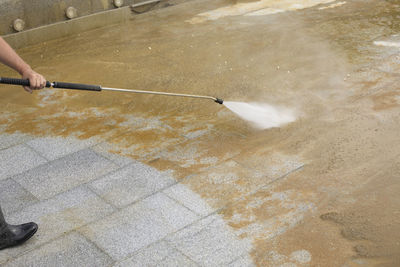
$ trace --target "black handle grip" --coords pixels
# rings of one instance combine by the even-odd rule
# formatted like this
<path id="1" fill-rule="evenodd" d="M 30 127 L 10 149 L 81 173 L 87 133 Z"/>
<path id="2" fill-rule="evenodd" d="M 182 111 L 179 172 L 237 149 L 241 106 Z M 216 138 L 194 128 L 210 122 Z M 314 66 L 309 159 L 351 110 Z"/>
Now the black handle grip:
<path id="1" fill-rule="evenodd" d="M 57 82 L 53 82 L 53 88 L 73 89 L 78 90 L 84 90 L 97 91 L 101 91 L 102 89 L 100 85 L 93 85 L 74 83 Z"/>
<path id="2" fill-rule="evenodd" d="M 83 90 L 96 91 L 101 91 L 102 89 L 100 85 L 92 85 L 75 83 L 55 82 L 54 81 L 52 85 L 49 81 L 46 81 L 46 87 L 60 88 L 67 89 Z M 28 79 L 7 78 L 0 77 L 0 83 L 6 84 L 17 85 L 26 86 L 30 86 L 30 83 Z"/>
<path id="3" fill-rule="evenodd" d="M 30 83 L 28 79 L 24 79 L 10 78 L 6 78 L 0 77 L 0 83 L 6 84 L 17 85 L 26 86 L 30 86 Z M 51 83 L 48 81 L 46 81 L 46 86 L 44 87 L 51 87 Z"/>

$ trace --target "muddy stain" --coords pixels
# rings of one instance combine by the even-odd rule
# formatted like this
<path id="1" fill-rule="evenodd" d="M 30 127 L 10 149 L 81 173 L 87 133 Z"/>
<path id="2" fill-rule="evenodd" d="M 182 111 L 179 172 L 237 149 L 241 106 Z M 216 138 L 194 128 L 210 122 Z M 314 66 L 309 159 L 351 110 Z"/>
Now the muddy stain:
<path id="1" fill-rule="evenodd" d="M 387 109 L 395 108 L 399 106 L 400 100 L 400 95 L 395 92 L 387 92 L 373 96 L 374 108 L 374 110 L 379 111 Z"/>
<path id="2" fill-rule="evenodd" d="M 379 266 L 396 266 L 400 264 L 400 258 L 398 252 L 400 248 L 399 237 L 398 224 L 400 213 L 397 196 L 399 184 L 394 178 L 395 174 L 382 169 L 381 175 L 372 178 L 368 184 L 360 190 L 355 193 L 356 202 L 351 205 L 343 205 L 339 211 L 326 213 L 321 215 L 321 219 L 335 223 L 340 227 L 342 236 L 347 239 L 352 241 L 353 245 L 353 249 L 357 258 L 380 259 Z M 392 163 L 397 166 L 395 169 L 398 169 L 398 163 Z"/>

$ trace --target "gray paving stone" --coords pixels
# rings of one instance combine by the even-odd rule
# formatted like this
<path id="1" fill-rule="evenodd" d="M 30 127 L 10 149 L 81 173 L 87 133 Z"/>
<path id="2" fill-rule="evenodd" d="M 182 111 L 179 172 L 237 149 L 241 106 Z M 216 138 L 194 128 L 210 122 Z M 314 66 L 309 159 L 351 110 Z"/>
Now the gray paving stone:
<path id="1" fill-rule="evenodd" d="M 112 152 L 114 148 L 112 147 L 114 146 L 106 142 L 102 142 L 90 148 L 93 150 L 97 153 L 109 159 L 121 167 L 125 166 L 132 163 L 137 162 L 137 161 L 131 158 L 120 155 Z M 116 151 L 118 151 L 118 148 L 115 148 Z"/>
<path id="2" fill-rule="evenodd" d="M 42 157 L 35 152 L 30 148 L 24 145 L 19 145 L 0 151 L 0 180 L 5 179 L 9 177 L 23 172 L 45 163 L 48 161 Z"/>
<path id="3" fill-rule="evenodd" d="M 0 181 L 0 204 L 5 215 L 8 215 L 15 212 L 21 210 L 25 206 L 31 205 L 38 201 L 33 195 L 20 186 L 20 185 L 10 178 L 5 180 Z"/>
<path id="4" fill-rule="evenodd" d="M 83 234 L 118 261 L 124 259 L 133 253 L 163 238 L 168 234 L 184 227 L 196 220 L 198 216 L 186 208 L 182 206 L 162 193 L 157 193 L 116 213 L 102 220 L 84 227 L 79 230 Z"/>
<path id="5" fill-rule="evenodd" d="M 151 266 L 187 266 L 198 266 L 194 262 L 172 247 L 165 242 L 161 241 L 143 249 L 133 256 L 115 265 L 114 267 Z"/>
<path id="6" fill-rule="evenodd" d="M 92 180 L 117 168 L 118 166 L 89 149 L 85 149 L 49 163 L 33 169 L 14 177 L 14 179 L 35 196 L 40 199 L 46 199 Z"/>
<path id="7" fill-rule="evenodd" d="M 73 232 L 41 247 L 31 251 L 12 261 L 6 264 L 5 267 L 30 266 L 47 266 L 51 267 L 56 266 L 70 267 L 83 266 L 109 266 L 114 263 L 111 258 L 103 252 L 98 249 L 95 245 L 91 243 L 85 238 L 76 232 Z"/>
<path id="8" fill-rule="evenodd" d="M 203 199 L 196 193 L 186 186 L 182 184 L 177 184 L 171 187 L 170 187 L 163 191 L 163 192 L 183 205 L 196 213 L 202 216 L 206 216 L 210 214 L 216 210 L 208 205 L 204 199 Z"/>
<path id="9" fill-rule="evenodd" d="M 250 251 L 251 245 L 244 240 L 239 240 L 236 236 L 219 215 L 212 215 L 166 238 L 166 241 L 172 245 L 177 249 L 200 265 L 205 266 L 219 266 L 228 264 L 237 259 L 238 255 L 242 255 Z"/>
<path id="10" fill-rule="evenodd" d="M 72 137 L 45 137 L 41 138 L 36 138 L 26 143 L 26 144 L 32 148 L 40 154 L 49 160 L 54 160 L 75 152 L 76 152 L 94 145 L 100 141 L 96 138 L 91 138 L 82 140 Z"/>
<path id="11" fill-rule="evenodd" d="M 140 199 L 156 192 L 167 186 L 172 185 L 176 181 L 166 173 L 161 172 L 141 163 L 137 162 L 127 166 L 100 179 L 92 182 L 90 186 L 96 193 L 117 207 L 123 207 L 132 203 Z"/>
<path id="12" fill-rule="evenodd" d="M 236 260 L 227 265 L 230 267 L 254 267 L 255 265 L 252 260 L 250 256 L 247 254 L 245 255 L 243 255 Z"/>
<path id="13" fill-rule="evenodd" d="M 25 208 L 18 212 L 12 214 L 6 218 L 9 223 L 16 224 L 24 222 L 33 221 L 39 224 L 39 229 L 37 234 L 22 246 L 10 249 L 0 251 L 0 264 L 14 257 L 39 246 L 67 232 L 99 219 L 103 218 L 114 211 L 113 207 L 105 202 L 85 186 L 81 186 L 50 199 L 46 200 Z"/>
<path id="14" fill-rule="evenodd" d="M 34 137 L 25 134 L 19 133 L 9 134 L 5 133 L 1 133 L 0 136 L 0 150 L 12 147 L 13 146 L 21 144 L 26 142 L 32 139 Z"/>

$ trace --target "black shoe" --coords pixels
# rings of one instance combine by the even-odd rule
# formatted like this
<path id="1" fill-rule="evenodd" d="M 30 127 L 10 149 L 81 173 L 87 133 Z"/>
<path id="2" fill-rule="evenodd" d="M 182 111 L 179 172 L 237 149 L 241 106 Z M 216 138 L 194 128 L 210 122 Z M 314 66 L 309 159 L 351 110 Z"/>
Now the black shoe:
<path id="1" fill-rule="evenodd" d="M 11 247 L 19 245 L 25 242 L 29 239 L 36 233 L 38 229 L 38 225 L 36 223 L 30 222 L 32 223 L 28 223 L 19 225 L 7 225 L 4 230 L 0 233 L 0 250 Z"/>

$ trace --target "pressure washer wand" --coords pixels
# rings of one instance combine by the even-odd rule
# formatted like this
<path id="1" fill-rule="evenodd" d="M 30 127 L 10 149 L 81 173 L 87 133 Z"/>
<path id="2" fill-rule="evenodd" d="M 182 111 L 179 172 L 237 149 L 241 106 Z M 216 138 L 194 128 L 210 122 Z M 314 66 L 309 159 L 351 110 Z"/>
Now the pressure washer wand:
<path id="1" fill-rule="evenodd" d="M 223 100 L 215 97 L 209 96 L 196 95 L 186 94 L 173 93 L 152 91 L 136 90 L 130 89 L 112 88 L 102 87 L 99 85 L 92 85 L 76 83 L 52 82 L 47 81 L 45 87 L 48 87 L 64 89 L 82 90 L 95 91 L 100 91 L 104 90 L 109 91 L 128 92 L 132 93 L 147 94 L 160 95 L 171 96 L 184 97 L 195 98 L 208 99 L 212 100 L 217 103 L 223 104 Z M 6 84 L 26 86 L 30 86 L 29 80 L 25 79 L 7 78 L 0 77 L 0 83 Z"/>
<path id="2" fill-rule="evenodd" d="M 172 96 L 183 97 L 196 98 L 209 99 L 213 100 L 218 103 L 221 104 L 224 102 L 222 101 L 224 100 L 209 96 L 195 95 L 187 94 L 173 93 L 163 92 L 151 91 L 137 90 L 129 89 L 113 88 L 101 87 L 102 90 L 111 91 L 127 92 L 143 94 L 150 94 L 157 95 Z"/>

